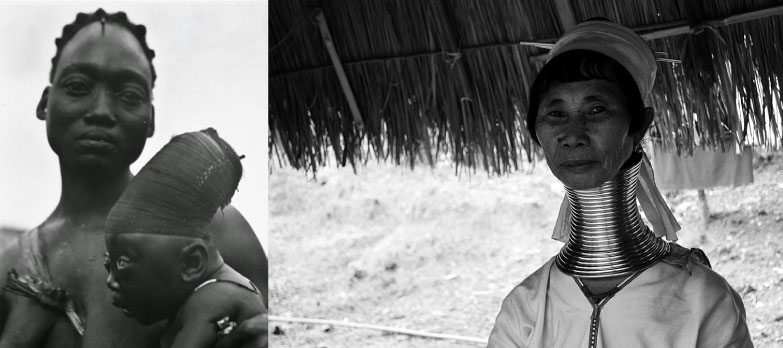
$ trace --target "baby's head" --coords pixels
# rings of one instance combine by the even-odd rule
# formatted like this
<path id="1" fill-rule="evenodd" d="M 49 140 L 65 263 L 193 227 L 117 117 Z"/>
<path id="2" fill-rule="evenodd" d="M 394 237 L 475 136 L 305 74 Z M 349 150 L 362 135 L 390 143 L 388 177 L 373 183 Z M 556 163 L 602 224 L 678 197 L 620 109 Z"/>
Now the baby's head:
<path id="1" fill-rule="evenodd" d="M 231 147 L 212 128 L 201 131 L 182 134 L 173 138 L 139 172 L 110 211 L 106 224 L 106 265 L 109 275 L 107 283 L 113 294 L 112 298 L 114 305 L 123 309 L 127 314 L 146 326 L 174 315 L 196 286 L 223 264 L 206 228 L 218 209 L 226 206 L 230 201 L 242 175 L 240 159 Z"/>

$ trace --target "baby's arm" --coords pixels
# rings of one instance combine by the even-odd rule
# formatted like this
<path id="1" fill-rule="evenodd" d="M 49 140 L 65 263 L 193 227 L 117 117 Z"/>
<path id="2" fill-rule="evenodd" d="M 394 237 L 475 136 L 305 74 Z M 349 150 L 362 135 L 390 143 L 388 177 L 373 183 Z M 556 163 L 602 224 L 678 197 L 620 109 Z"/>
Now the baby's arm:
<path id="1" fill-rule="evenodd" d="M 203 287 L 188 298 L 181 308 L 175 324 L 179 329 L 176 334 L 171 348 L 210 348 L 214 346 L 218 339 L 216 323 L 221 319 L 228 317 L 236 322 L 239 313 L 245 309 L 248 297 L 258 296 L 234 284 L 223 282 L 217 282 Z M 262 303 L 259 297 L 258 302 Z"/>

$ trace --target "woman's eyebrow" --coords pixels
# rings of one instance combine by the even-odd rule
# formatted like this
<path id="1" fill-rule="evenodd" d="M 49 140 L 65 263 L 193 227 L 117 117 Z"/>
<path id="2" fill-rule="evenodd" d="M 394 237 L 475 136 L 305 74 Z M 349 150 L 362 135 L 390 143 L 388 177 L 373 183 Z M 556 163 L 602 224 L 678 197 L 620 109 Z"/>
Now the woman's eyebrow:
<path id="1" fill-rule="evenodd" d="M 107 70 L 99 68 L 97 65 L 90 63 L 76 62 L 71 64 L 70 64 L 63 68 L 60 74 L 62 76 L 72 73 L 83 73 L 93 78 L 126 81 L 133 81 L 139 83 L 146 89 L 149 84 L 148 80 L 141 74 L 133 70 L 129 69 Z"/>
<path id="2" fill-rule="evenodd" d="M 563 99 L 559 98 L 555 98 L 555 99 L 548 100 L 550 101 L 543 106 L 545 107 L 550 107 L 562 105 L 564 103 Z"/>
<path id="3" fill-rule="evenodd" d="M 600 97 L 600 96 L 593 95 L 589 95 L 584 98 L 585 103 L 586 102 L 597 102 L 595 101 L 601 102 L 605 102 L 605 98 Z"/>

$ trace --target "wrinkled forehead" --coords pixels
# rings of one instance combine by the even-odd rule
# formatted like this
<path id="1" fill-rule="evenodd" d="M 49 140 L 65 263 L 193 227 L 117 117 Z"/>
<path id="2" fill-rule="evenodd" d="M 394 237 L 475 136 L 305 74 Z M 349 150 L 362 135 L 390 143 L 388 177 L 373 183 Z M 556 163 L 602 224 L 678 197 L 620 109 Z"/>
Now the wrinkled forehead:
<path id="1" fill-rule="evenodd" d="M 109 22 L 104 23 L 98 22 L 93 22 L 80 29 L 65 45 L 62 49 L 55 73 L 55 81 L 66 67 L 77 65 L 82 66 L 93 66 L 97 69 L 107 72 L 129 70 L 143 76 L 151 86 L 152 77 L 151 66 L 140 43 L 130 31 L 123 26 Z"/>
<path id="2" fill-rule="evenodd" d="M 591 79 L 582 81 L 566 82 L 554 81 L 542 94 L 540 98 L 540 103 L 541 107 L 554 106 L 571 106 L 596 102 L 600 102 L 620 107 L 625 105 L 625 100 L 623 92 L 619 83 L 603 79 Z"/>

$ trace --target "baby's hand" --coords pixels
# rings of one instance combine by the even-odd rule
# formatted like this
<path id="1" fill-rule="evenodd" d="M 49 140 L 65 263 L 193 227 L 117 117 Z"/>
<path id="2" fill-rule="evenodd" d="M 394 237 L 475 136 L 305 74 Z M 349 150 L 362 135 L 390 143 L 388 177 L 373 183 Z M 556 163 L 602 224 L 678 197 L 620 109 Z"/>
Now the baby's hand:
<path id="1" fill-rule="evenodd" d="M 231 319 L 227 316 L 215 322 L 218 329 L 218 340 L 226 336 L 231 333 L 236 326 L 236 322 L 229 320 Z"/>
<path id="2" fill-rule="evenodd" d="M 268 348 L 268 318 L 267 313 L 263 313 L 244 321 L 238 325 L 224 338 L 219 340 L 215 348 Z"/>

